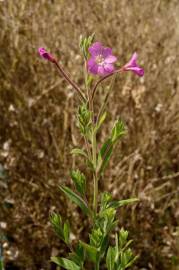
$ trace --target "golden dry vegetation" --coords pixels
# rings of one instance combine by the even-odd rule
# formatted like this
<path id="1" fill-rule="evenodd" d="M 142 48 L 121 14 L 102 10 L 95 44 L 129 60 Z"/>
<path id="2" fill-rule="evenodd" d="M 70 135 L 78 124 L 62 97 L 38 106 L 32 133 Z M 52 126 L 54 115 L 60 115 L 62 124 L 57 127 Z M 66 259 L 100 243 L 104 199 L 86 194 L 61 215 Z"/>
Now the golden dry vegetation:
<path id="1" fill-rule="evenodd" d="M 108 119 L 99 137 L 100 142 L 104 140 L 111 128 L 112 123 L 119 115 L 127 125 L 128 132 L 116 149 L 114 156 L 100 186 L 101 191 L 106 189 L 112 192 L 114 197 L 122 199 L 137 196 L 141 201 L 134 206 L 130 206 L 119 211 L 119 224 L 130 230 L 130 237 L 134 239 L 133 248 L 140 257 L 133 269 L 139 270 L 178 270 L 179 238 L 178 234 L 179 220 L 178 200 L 179 196 L 179 146 L 178 142 L 179 126 L 179 45 L 179 0 L 72 0 L 0 0 L 0 150 L 0 221 L 1 229 L 7 238 L 4 244 L 4 253 L 7 269 L 35 270 L 54 269 L 48 260 L 52 254 L 62 254 L 66 252 L 63 244 L 57 240 L 48 221 L 50 211 L 55 210 L 68 217 L 73 225 L 74 242 L 77 237 L 85 238 L 88 224 L 77 208 L 64 198 L 57 188 L 60 183 L 70 184 L 69 171 L 72 166 L 82 166 L 80 161 L 71 157 L 70 152 L 74 145 L 78 145 L 82 142 L 75 124 L 75 115 L 78 102 L 73 91 L 57 73 L 51 64 L 41 60 L 37 53 L 38 47 L 43 46 L 55 54 L 77 83 L 83 84 L 82 58 L 79 51 L 79 36 L 96 32 L 96 38 L 107 46 L 111 46 L 121 65 L 126 62 L 134 51 L 138 51 L 140 64 L 145 68 L 145 76 L 141 79 L 129 73 L 117 78 L 116 82 L 108 107 Z M 102 100 L 105 89 L 99 89 L 96 105 Z"/>

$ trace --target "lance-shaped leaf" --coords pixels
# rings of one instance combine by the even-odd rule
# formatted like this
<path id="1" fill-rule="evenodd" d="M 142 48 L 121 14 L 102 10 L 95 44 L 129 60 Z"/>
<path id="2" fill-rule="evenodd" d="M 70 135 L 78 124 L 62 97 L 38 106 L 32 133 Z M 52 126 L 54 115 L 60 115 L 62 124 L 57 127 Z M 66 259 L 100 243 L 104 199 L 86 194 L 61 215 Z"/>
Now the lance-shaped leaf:
<path id="1" fill-rule="evenodd" d="M 111 207 L 115 209 L 125 205 L 139 201 L 140 200 L 136 198 L 132 198 L 130 199 L 123 200 L 117 201 L 117 200 L 109 202 L 108 205 L 108 207 Z"/>
<path id="2" fill-rule="evenodd" d="M 68 270 L 79 270 L 81 269 L 79 265 L 78 265 L 74 262 L 70 260 L 65 258 L 55 257 L 51 257 L 51 261 L 58 265 L 59 266 L 60 266 Z"/>
<path id="3" fill-rule="evenodd" d="M 86 37 L 80 36 L 80 42 L 79 46 L 80 44 L 80 48 L 82 51 L 83 55 L 85 58 L 86 59 L 87 59 L 89 54 L 88 49 L 89 47 L 92 43 L 94 39 L 95 35 L 95 33 L 94 33 L 88 37 Z"/>
<path id="4" fill-rule="evenodd" d="M 69 239 L 70 233 L 70 226 L 68 221 L 67 220 L 64 224 L 63 230 L 64 238 L 66 244 L 69 244 L 70 238 Z"/>
<path id="5" fill-rule="evenodd" d="M 99 119 L 99 120 L 94 130 L 94 132 L 97 132 L 105 120 L 106 118 L 107 113 L 105 112 L 104 112 Z"/>
<path id="6" fill-rule="evenodd" d="M 121 249 L 126 245 L 128 236 L 128 231 L 123 229 L 122 227 L 119 233 L 119 245 Z"/>
<path id="7" fill-rule="evenodd" d="M 80 130 L 83 135 L 89 138 L 91 137 L 92 125 L 91 115 L 91 111 L 88 110 L 87 104 L 83 104 L 79 107 L 77 117 L 78 122 L 77 123 Z"/>
<path id="8" fill-rule="evenodd" d="M 88 244 L 81 241 L 80 242 L 80 243 L 83 247 L 86 252 L 86 254 L 89 260 L 95 263 L 97 261 L 98 257 L 99 253 L 98 255 L 98 250 L 94 247 Z"/>
<path id="9" fill-rule="evenodd" d="M 71 175 L 71 177 L 74 183 L 77 190 L 80 194 L 84 196 L 85 195 L 86 187 L 86 180 L 85 175 L 78 170 L 72 170 Z"/>
<path id="10" fill-rule="evenodd" d="M 67 244 L 69 244 L 70 226 L 68 221 L 66 221 L 63 225 L 61 217 L 59 214 L 53 213 L 50 216 L 50 221 L 52 225 L 54 230 L 60 239 L 64 241 Z"/>
<path id="11" fill-rule="evenodd" d="M 98 166 L 97 170 L 100 172 L 103 172 L 109 161 L 112 154 L 113 148 L 113 144 L 111 140 L 112 139 L 108 139 L 102 146 L 102 147 L 98 155 Z"/>
<path id="12" fill-rule="evenodd" d="M 80 243 L 78 243 L 75 251 L 71 252 L 69 255 L 69 259 L 76 263 L 76 264 L 81 266 L 82 270 L 83 269 L 83 265 L 85 260 L 85 251 L 83 247 Z"/>
<path id="13" fill-rule="evenodd" d="M 115 261 L 115 248 L 110 246 L 109 247 L 107 252 L 106 261 L 107 269 L 109 270 L 113 270 Z"/>
<path id="14" fill-rule="evenodd" d="M 125 132 L 125 127 L 122 121 L 121 120 L 117 120 L 114 124 L 114 126 L 112 130 L 111 138 L 113 145 L 124 133 L 125 135 L 126 130 Z"/>
<path id="15" fill-rule="evenodd" d="M 87 160 L 88 158 L 87 153 L 82 149 L 78 148 L 74 148 L 71 152 L 71 154 L 75 155 L 79 155 L 85 157 Z"/>
<path id="16" fill-rule="evenodd" d="M 50 221 L 52 225 L 54 230 L 60 239 L 64 241 L 65 240 L 64 238 L 63 227 L 62 220 L 60 215 L 55 213 L 52 213 L 50 216 Z"/>
<path id="17" fill-rule="evenodd" d="M 86 203 L 80 196 L 75 193 L 69 188 L 64 186 L 60 186 L 60 190 L 62 190 L 70 200 L 78 205 L 86 215 L 89 215 L 90 213 L 90 211 Z"/>

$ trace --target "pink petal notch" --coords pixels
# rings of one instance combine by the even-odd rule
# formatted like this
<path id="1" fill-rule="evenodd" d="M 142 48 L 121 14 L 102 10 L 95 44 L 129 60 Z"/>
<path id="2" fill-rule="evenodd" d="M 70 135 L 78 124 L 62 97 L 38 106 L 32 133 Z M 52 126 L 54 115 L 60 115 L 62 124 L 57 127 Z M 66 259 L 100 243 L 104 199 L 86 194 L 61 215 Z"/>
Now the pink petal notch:
<path id="1" fill-rule="evenodd" d="M 94 75 L 105 76 L 112 73 L 115 69 L 114 64 L 117 60 L 117 59 L 112 53 L 112 49 L 108 47 L 104 47 L 100 42 L 95 42 L 89 47 L 89 51 L 91 55 L 90 59 L 89 59 L 87 64 L 88 66 L 88 71 Z"/>
<path id="2" fill-rule="evenodd" d="M 144 69 L 140 67 L 137 63 L 137 58 L 138 56 L 136 52 L 132 55 L 132 56 L 130 60 L 123 68 L 124 71 L 131 71 L 138 75 L 138 76 L 142 77 L 144 74 Z"/>
<path id="3" fill-rule="evenodd" d="M 56 62 L 55 58 L 42 47 L 41 46 L 38 50 L 39 53 L 41 57 L 51 62 L 55 63 Z"/>

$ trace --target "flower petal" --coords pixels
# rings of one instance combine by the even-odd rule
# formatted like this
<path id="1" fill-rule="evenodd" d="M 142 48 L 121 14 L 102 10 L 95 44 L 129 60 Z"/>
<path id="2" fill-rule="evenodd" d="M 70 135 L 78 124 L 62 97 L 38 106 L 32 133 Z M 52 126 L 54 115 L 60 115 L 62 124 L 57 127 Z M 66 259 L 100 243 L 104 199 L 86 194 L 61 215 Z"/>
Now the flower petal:
<path id="1" fill-rule="evenodd" d="M 104 65 L 104 68 L 107 74 L 108 74 L 112 73 L 115 69 L 113 65 L 109 63 L 108 63 Z"/>
<path id="2" fill-rule="evenodd" d="M 98 66 L 98 70 L 97 73 L 101 76 L 107 75 L 106 74 L 106 72 L 103 66 Z"/>
<path id="3" fill-rule="evenodd" d="M 110 55 L 105 58 L 105 63 L 113 63 L 117 61 L 117 57 L 114 56 L 114 55 Z"/>
<path id="4" fill-rule="evenodd" d="M 112 49 L 108 47 L 103 47 L 102 54 L 105 59 L 107 56 L 113 55 L 112 54 Z"/>
<path id="5" fill-rule="evenodd" d="M 136 52 L 132 55 L 132 56 L 129 62 L 125 65 L 124 65 L 123 69 L 127 71 L 132 71 L 139 76 L 143 76 L 144 74 L 144 69 L 139 66 L 138 65 L 136 61 L 137 61 L 137 56 L 138 56 Z"/>
<path id="6" fill-rule="evenodd" d="M 136 64 L 137 58 L 138 56 L 136 52 L 135 52 L 132 56 L 128 63 L 125 65 L 129 67 L 130 65 L 130 67 L 138 65 Z"/>
<path id="7" fill-rule="evenodd" d="M 89 72 L 93 74 L 97 74 L 98 72 L 98 66 L 95 61 L 95 58 L 90 58 L 87 63 L 88 69 Z"/>
<path id="8" fill-rule="evenodd" d="M 102 48 L 103 48 L 101 43 L 100 42 L 96 42 L 92 44 L 93 45 L 88 48 L 90 49 L 88 49 L 92 56 L 96 56 L 101 54 L 102 50 Z"/>
<path id="9" fill-rule="evenodd" d="M 141 77 L 144 75 L 144 69 L 139 67 L 134 67 L 136 68 L 131 68 L 132 71 L 136 74 Z"/>
<path id="10" fill-rule="evenodd" d="M 139 67 L 140 66 L 135 66 L 137 67 L 130 67 L 125 69 L 128 71 L 132 71 L 139 76 L 141 76 L 141 78 L 144 74 L 144 69 Z"/>

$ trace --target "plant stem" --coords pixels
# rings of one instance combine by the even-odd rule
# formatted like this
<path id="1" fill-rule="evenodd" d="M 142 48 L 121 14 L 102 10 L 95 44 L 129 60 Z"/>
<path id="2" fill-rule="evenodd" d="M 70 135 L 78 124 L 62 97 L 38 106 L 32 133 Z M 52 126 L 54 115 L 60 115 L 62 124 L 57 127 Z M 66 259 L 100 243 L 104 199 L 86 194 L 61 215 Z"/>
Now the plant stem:
<path id="1" fill-rule="evenodd" d="M 117 73 L 119 73 L 123 71 L 124 69 L 125 68 L 121 68 L 119 69 L 118 69 L 107 75 L 98 80 L 94 86 L 92 90 L 92 100 L 93 100 L 98 86 L 101 82 Z"/>
<path id="2" fill-rule="evenodd" d="M 93 121 L 93 127 L 92 144 L 92 152 L 93 160 L 94 170 L 93 175 L 94 189 L 93 206 L 95 216 L 97 213 L 98 196 L 98 183 L 97 170 L 96 172 L 97 168 L 97 160 L 96 153 L 97 155 L 96 150 L 96 131 L 94 130 L 95 124 Z M 94 112 L 93 113 L 94 115 Z M 93 117 L 94 119 L 94 116 Z"/>
<path id="3" fill-rule="evenodd" d="M 59 64 L 55 61 L 54 63 L 56 66 L 61 75 L 62 75 L 69 84 L 71 84 L 74 89 L 78 92 L 80 99 L 84 102 L 86 102 L 86 99 L 84 95 L 81 90 L 75 82 L 73 82 L 67 74 Z"/>
<path id="4" fill-rule="evenodd" d="M 95 265 L 95 270 L 99 270 L 99 266 L 100 260 L 98 258 Z"/>

